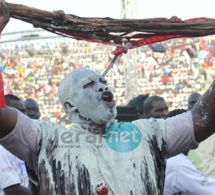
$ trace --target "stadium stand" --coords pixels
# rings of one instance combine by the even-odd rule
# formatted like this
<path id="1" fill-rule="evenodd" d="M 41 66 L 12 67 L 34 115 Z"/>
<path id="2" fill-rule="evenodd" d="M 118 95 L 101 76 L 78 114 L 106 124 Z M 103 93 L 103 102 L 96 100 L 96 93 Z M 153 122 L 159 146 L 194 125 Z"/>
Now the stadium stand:
<path id="1" fill-rule="evenodd" d="M 106 76 L 107 79 L 114 90 L 116 96 L 117 106 L 125 106 L 130 98 L 140 94 L 161 95 L 167 102 L 171 110 L 178 108 L 187 108 L 187 96 L 194 91 L 203 92 L 215 75 L 215 57 L 214 53 L 215 45 L 215 36 L 207 36 L 209 37 L 176 39 L 168 41 L 162 43 L 162 52 L 159 51 L 160 44 L 157 51 L 153 45 L 154 50 L 147 46 L 131 50 L 129 55 L 123 54 Z M 6 71 L 4 71 L 5 91 L 7 93 L 19 94 L 22 99 L 29 97 L 33 98 L 40 104 L 42 120 L 49 120 L 54 122 L 67 121 L 59 101 L 56 95 L 59 82 L 66 74 L 72 70 L 85 66 L 101 72 L 107 67 L 113 56 L 111 53 L 114 49 L 113 47 L 100 44 L 73 40 L 64 38 L 54 38 L 44 39 L 39 35 L 23 39 L 23 35 L 19 35 L 20 39 L 16 41 L 10 42 L 5 41 L 0 46 L 0 66 L 6 67 Z"/>

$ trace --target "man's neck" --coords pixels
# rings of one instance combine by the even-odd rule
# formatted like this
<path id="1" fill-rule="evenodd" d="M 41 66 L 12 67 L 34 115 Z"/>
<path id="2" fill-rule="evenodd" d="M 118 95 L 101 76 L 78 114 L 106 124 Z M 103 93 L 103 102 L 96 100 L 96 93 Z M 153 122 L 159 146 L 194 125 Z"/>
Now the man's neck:
<path id="1" fill-rule="evenodd" d="M 77 123 L 84 129 L 92 133 L 97 134 L 101 134 L 101 135 L 105 134 L 106 130 L 106 129 L 108 125 L 107 123 L 102 124 L 98 124 L 94 122 L 90 119 L 85 119 L 87 118 L 80 116 L 82 115 L 77 115 L 72 117 L 72 123 Z"/>

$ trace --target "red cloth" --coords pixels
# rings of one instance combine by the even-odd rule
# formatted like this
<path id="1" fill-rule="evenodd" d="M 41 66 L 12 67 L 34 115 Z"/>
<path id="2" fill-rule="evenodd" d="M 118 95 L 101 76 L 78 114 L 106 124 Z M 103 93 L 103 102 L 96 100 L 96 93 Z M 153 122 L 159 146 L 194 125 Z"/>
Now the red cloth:
<path id="1" fill-rule="evenodd" d="M 0 71 L 0 108 L 3 108 L 5 103 L 4 102 L 4 84 L 2 74 Z"/>

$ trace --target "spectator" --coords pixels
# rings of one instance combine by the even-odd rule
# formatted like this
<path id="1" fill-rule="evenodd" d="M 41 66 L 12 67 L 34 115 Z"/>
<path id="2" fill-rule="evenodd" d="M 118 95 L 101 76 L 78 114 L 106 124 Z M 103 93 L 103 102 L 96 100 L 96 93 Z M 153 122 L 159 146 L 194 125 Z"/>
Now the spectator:
<path id="1" fill-rule="evenodd" d="M 21 195 L 26 194 L 24 195 L 29 195 L 31 194 L 29 189 L 28 188 L 28 176 L 26 171 L 24 162 L 19 159 L 12 154 L 0 145 L 0 195 L 13 195 L 11 194 Z"/>
<path id="2" fill-rule="evenodd" d="M 162 97 L 155 95 L 147 98 L 144 102 L 143 106 L 144 114 L 144 118 L 165 118 L 167 116 L 168 112 L 168 106 L 166 102 Z"/>
<path id="3" fill-rule="evenodd" d="M 123 55 L 107 76 L 110 85 L 113 89 L 116 95 L 116 101 L 118 106 L 125 106 L 132 97 L 139 94 L 159 95 L 163 97 L 166 101 L 170 110 L 181 108 L 187 109 L 187 99 L 191 92 L 197 90 L 201 93 L 205 90 L 214 79 L 215 73 L 215 65 L 209 65 L 207 61 L 208 57 L 214 58 L 214 52 L 211 52 L 214 47 L 215 36 L 208 36 L 200 38 L 186 38 L 174 40 L 170 40 L 162 43 L 166 49 L 165 53 L 154 52 L 146 46 L 129 51 L 132 55 Z M 60 80 L 71 70 L 75 69 L 76 65 L 85 66 L 96 70 L 101 73 L 104 69 L 106 64 L 109 64 L 113 47 L 105 45 L 67 39 L 66 43 L 64 38 L 59 37 L 55 39 L 30 40 L 26 41 L 21 39 L 14 43 L 2 42 L 0 46 L 1 60 L 7 71 L 4 72 L 5 86 L 5 92 L 17 94 L 23 99 L 31 97 L 37 101 L 40 106 L 41 116 L 40 120 L 47 120 L 57 122 L 64 120 L 69 124 L 69 120 L 64 113 L 59 101 L 54 95 L 57 90 Z M 186 50 L 191 44 L 197 46 L 194 48 L 197 55 L 191 59 Z M 65 42 L 68 47 L 68 53 L 63 55 L 63 49 L 59 46 L 64 44 Z M 33 52 L 36 54 L 32 57 L 29 53 L 29 48 L 36 48 Z"/>
<path id="4" fill-rule="evenodd" d="M 29 117 L 33 119 L 38 119 L 40 118 L 40 114 L 39 105 L 35 100 L 31 98 L 27 98 L 24 102 L 25 112 L 25 114 Z"/>

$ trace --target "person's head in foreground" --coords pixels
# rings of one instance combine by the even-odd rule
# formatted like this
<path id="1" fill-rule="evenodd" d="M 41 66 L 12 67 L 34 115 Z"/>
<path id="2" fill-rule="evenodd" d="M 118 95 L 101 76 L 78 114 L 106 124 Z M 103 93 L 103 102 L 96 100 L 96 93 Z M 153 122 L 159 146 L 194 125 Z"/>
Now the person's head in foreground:
<path id="1" fill-rule="evenodd" d="M 29 117 L 33 119 L 39 119 L 41 114 L 40 113 L 39 105 L 38 104 L 35 100 L 31 98 L 27 98 L 24 102 L 25 112 L 25 114 Z"/>
<path id="2" fill-rule="evenodd" d="M 6 106 L 10 107 L 15 108 L 21 112 L 25 114 L 25 109 L 23 103 L 20 98 L 19 98 L 16 96 L 12 94 L 7 94 L 3 97 L 5 98 L 5 102 Z"/>
<path id="3" fill-rule="evenodd" d="M 69 115 L 73 123 L 79 123 L 83 128 L 87 128 L 91 125 L 102 125 L 106 128 L 107 123 L 113 121 L 117 114 L 113 91 L 108 85 L 106 79 L 98 73 L 93 70 L 86 68 L 81 68 L 71 73 L 65 78 L 64 78 L 59 87 L 58 91 L 58 95 L 62 105 L 65 110 Z"/>
<path id="4" fill-rule="evenodd" d="M 165 118 L 167 116 L 168 112 L 168 106 L 166 102 L 162 97 L 155 95 L 147 98 L 144 102 L 143 106 L 144 114 L 144 118 Z"/>

